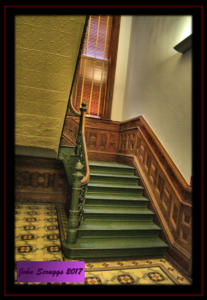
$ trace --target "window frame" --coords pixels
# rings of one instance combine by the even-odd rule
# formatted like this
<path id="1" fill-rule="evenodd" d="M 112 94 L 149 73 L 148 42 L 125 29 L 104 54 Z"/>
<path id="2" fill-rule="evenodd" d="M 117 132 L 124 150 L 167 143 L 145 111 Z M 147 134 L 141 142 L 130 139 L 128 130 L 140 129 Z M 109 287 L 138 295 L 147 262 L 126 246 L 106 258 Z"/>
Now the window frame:
<path id="1" fill-rule="evenodd" d="M 111 41 L 109 45 L 109 55 L 107 60 L 106 60 L 108 67 L 107 77 L 106 84 L 106 95 L 104 101 L 100 104 L 104 106 L 102 114 L 98 115 L 86 114 L 86 117 L 91 118 L 105 119 L 110 120 L 111 118 L 112 104 L 113 98 L 113 94 L 115 75 L 116 65 L 118 46 L 120 23 L 121 16 L 116 16 L 112 15 L 112 17 Z M 78 78 L 79 74 L 79 65 L 81 57 L 84 57 L 96 60 L 98 60 L 102 61 L 104 59 L 95 58 L 91 57 L 91 58 L 86 55 L 80 53 L 80 56 L 77 67 L 77 73 L 75 77 L 75 81 L 73 87 L 75 90 L 79 80 Z M 71 97 L 71 101 L 73 101 L 73 97 L 74 91 L 72 91 Z M 73 105 L 76 106 L 76 104 Z"/>

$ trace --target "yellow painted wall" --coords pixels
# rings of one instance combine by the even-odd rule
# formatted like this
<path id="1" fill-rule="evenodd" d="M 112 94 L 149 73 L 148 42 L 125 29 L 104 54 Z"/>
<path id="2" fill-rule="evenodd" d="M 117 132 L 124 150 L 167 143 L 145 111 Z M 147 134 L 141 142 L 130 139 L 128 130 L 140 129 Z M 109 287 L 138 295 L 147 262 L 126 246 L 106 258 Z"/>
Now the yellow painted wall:
<path id="1" fill-rule="evenodd" d="M 73 77 L 74 73 L 85 22 L 85 16 L 16 16 L 15 21 L 15 113 L 15 144 L 18 146 L 28 146 L 53 149 L 57 154 L 66 110 Z"/>

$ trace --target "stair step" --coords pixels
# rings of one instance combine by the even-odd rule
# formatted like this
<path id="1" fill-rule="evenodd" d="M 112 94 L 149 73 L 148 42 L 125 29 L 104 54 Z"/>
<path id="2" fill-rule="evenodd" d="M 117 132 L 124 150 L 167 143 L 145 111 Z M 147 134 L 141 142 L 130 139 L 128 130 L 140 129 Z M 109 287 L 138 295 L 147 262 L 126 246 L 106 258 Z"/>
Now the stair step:
<path id="1" fill-rule="evenodd" d="M 144 201 L 140 201 L 120 200 L 99 200 L 101 199 L 95 200 L 91 200 L 87 199 L 85 203 L 88 207 L 98 206 L 99 207 L 112 207 L 114 208 L 117 204 L 117 207 L 122 207 L 126 209 L 127 207 L 134 208 L 143 207 L 147 207 L 148 203 L 149 202 Z"/>
<path id="2" fill-rule="evenodd" d="M 105 200 L 99 200 L 101 201 L 93 200 L 87 200 L 85 203 L 85 207 L 91 208 L 92 207 L 96 207 L 94 206 L 101 208 L 108 207 L 116 210 L 116 207 L 120 207 L 126 210 L 128 208 L 134 209 L 143 208 L 147 208 L 147 203 L 145 202 L 126 201 L 120 200 L 122 201 L 116 200 L 117 201 Z"/>
<path id="3" fill-rule="evenodd" d="M 119 207 L 115 206 L 113 207 L 101 206 L 103 207 L 97 206 L 91 206 L 85 205 L 84 209 L 84 213 L 89 214 L 126 214 L 139 215 L 146 214 L 150 215 L 154 215 L 154 212 L 144 207 L 145 208 L 140 208 L 132 207 L 134 208 Z"/>
<path id="4" fill-rule="evenodd" d="M 90 167 L 90 172 L 94 172 L 99 174 L 103 174 L 118 175 L 133 176 L 135 172 L 134 169 L 129 169 L 127 168 L 123 169 L 114 167 L 113 169 L 113 167 L 109 168 L 108 167 L 104 167 L 92 166 L 94 167 Z"/>
<path id="5" fill-rule="evenodd" d="M 74 244 L 69 244 L 71 249 L 77 250 L 80 249 L 92 249 L 90 250 L 97 249 L 127 249 L 140 249 L 144 248 L 163 247 L 167 247 L 167 244 L 159 238 L 158 237 L 154 237 L 150 239 L 142 237 L 142 238 L 131 237 L 123 239 L 119 238 L 111 238 L 91 240 L 86 239 L 76 240 L 78 241 Z"/>
<path id="6" fill-rule="evenodd" d="M 134 168 L 130 166 L 124 165 L 118 163 L 100 162 L 89 162 L 90 172 L 90 173 L 103 174 L 118 175 L 133 176 L 135 171 L 135 169 Z"/>
<path id="7" fill-rule="evenodd" d="M 132 222 L 117 222 L 119 221 L 110 222 L 98 220 L 94 221 L 95 220 L 85 220 L 81 225 L 79 229 L 80 230 L 89 230 L 96 231 L 94 230 L 109 231 L 114 230 L 118 231 L 127 230 L 160 230 L 160 227 L 159 227 L 155 224 L 152 222 L 146 222 L 142 221 L 136 222 L 130 221 Z"/>
<path id="8" fill-rule="evenodd" d="M 117 189 L 115 188 L 122 189 L 130 189 L 139 190 L 143 190 L 143 187 L 136 185 L 137 184 L 131 185 L 126 184 L 124 185 L 118 184 L 102 183 L 90 183 L 89 182 L 88 187 L 103 188 L 112 188 Z"/>
<path id="9" fill-rule="evenodd" d="M 98 206 L 94 207 L 85 205 L 84 212 L 83 216 L 84 220 L 89 219 L 97 220 L 98 219 L 106 220 L 110 220 L 111 222 L 119 220 L 120 221 L 127 221 L 146 220 L 152 220 L 154 213 L 148 209 L 144 207 L 131 208 L 129 207 L 106 207 L 108 206 L 100 207 Z"/>
<path id="10" fill-rule="evenodd" d="M 135 222 L 131 221 L 124 222 L 122 221 L 113 221 L 113 222 L 105 220 L 99 220 L 101 219 L 95 220 L 87 219 L 82 222 L 79 228 L 78 233 L 78 238 L 89 238 L 87 239 L 96 238 L 100 238 L 119 237 L 123 238 L 127 237 L 146 237 L 151 238 L 159 235 L 161 230 L 157 225 L 152 222 L 140 221 Z"/>
<path id="11" fill-rule="evenodd" d="M 64 255 L 72 259 L 76 259 L 88 261 L 92 260 L 90 259 L 97 260 L 106 258 L 109 259 L 132 259 L 130 258 L 163 257 L 167 250 L 167 244 L 158 237 L 151 237 L 150 239 L 145 237 L 130 237 L 126 238 L 116 237 L 110 238 L 100 238 L 92 239 L 84 238 L 77 240 L 77 242 L 73 244 L 69 244 L 63 241 L 63 247 Z"/>
<path id="12" fill-rule="evenodd" d="M 87 194 L 90 195 L 90 194 L 109 195 L 125 195 L 125 197 L 132 196 L 139 196 L 143 194 L 144 188 L 140 186 L 136 185 L 132 185 L 122 184 L 123 185 L 104 183 L 89 183 L 88 186 Z"/>
<path id="13" fill-rule="evenodd" d="M 90 195 L 86 195 L 86 202 L 84 202 L 88 205 L 103 206 L 103 205 L 110 206 L 115 206 L 113 205 L 129 207 L 145 206 L 149 203 L 149 199 L 139 196 L 141 197 L 134 197 L 126 196 L 124 197 L 121 193 L 119 196 L 115 195 L 102 195 L 98 194 L 94 195 L 92 194 L 88 194 Z"/>
<path id="14" fill-rule="evenodd" d="M 111 168 L 109 167 L 115 168 L 113 167 L 120 168 L 133 169 L 134 171 L 134 167 L 132 167 L 128 165 L 115 162 L 111 162 L 97 161 L 89 161 L 89 166 L 96 166 L 103 167 L 107 167 Z"/>
<path id="15" fill-rule="evenodd" d="M 94 184 L 107 184 L 120 185 L 124 185 L 126 184 L 132 186 L 136 185 L 137 186 L 139 181 L 138 177 L 132 175 L 128 176 L 120 175 L 119 174 L 115 175 L 103 174 L 94 175 L 90 174 L 90 179 L 89 183 Z"/>
<path id="16" fill-rule="evenodd" d="M 90 172 L 90 176 L 106 177 L 107 179 L 107 177 L 118 178 L 126 178 L 126 177 L 126 175 L 118 174 L 102 174 L 95 172 Z M 127 178 L 128 180 L 128 178 L 133 179 L 139 179 L 139 177 L 134 175 L 129 175 Z"/>
<path id="17" fill-rule="evenodd" d="M 121 195 L 101 194 L 96 194 L 92 193 L 94 194 L 86 194 L 86 199 L 103 200 L 113 200 L 118 201 L 116 200 L 131 201 L 144 201 L 148 203 L 149 201 L 149 199 L 143 196 L 128 196 L 120 194 Z"/>

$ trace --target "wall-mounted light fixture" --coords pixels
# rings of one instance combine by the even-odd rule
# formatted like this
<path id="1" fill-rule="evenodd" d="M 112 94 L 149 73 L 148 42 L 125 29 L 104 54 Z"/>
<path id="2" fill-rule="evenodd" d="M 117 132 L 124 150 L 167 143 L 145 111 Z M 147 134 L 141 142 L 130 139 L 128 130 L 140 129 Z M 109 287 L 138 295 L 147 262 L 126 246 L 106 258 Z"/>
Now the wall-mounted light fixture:
<path id="1" fill-rule="evenodd" d="M 192 45 L 192 34 L 190 35 L 174 47 L 175 50 L 181 53 L 184 53 L 190 49 L 191 49 Z"/>

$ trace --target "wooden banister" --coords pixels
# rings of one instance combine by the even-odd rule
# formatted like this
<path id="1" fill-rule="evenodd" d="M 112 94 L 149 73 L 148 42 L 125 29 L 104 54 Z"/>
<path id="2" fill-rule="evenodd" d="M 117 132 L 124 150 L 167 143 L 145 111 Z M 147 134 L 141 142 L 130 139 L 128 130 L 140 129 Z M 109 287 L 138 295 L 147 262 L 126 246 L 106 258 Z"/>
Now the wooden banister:
<path id="1" fill-rule="evenodd" d="M 81 116 L 81 112 L 78 112 L 74 106 L 73 107 L 73 102 L 71 97 L 70 104 L 70 108 L 72 111 L 72 113 L 78 116 Z"/>
<path id="2" fill-rule="evenodd" d="M 70 101 L 69 108 L 71 114 L 69 118 L 72 120 L 74 116 L 79 118 L 79 122 L 74 122 L 77 134 L 74 135 L 75 153 L 70 157 L 70 161 L 66 156 L 66 163 L 65 161 L 66 169 L 66 173 L 68 171 L 68 179 L 71 175 L 72 194 L 71 194 L 69 214 L 67 233 L 66 240 L 64 246 L 67 248 L 68 243 L 75 243 L 77 238 L 78 231 L 83 215 L 85 200 L 85 195 L 87 187 L 88 182 L 90 177 L 90 173 L 87 150 L 85 134 L 86 112 L 86 104 L 83 100 L 80 110 L 80 114 L 75 110 L 72 104 L 72 101 Z M 69 131 L 69 132 L 73 131 L 73 126 Z M 64 132 L 63 135 L 64 138 Z"/>
<path id="3" fill-rule="evenodd" d="M 81 130 L 82 144 L 83 148 L 82 151 L 84 152 L 85 162 L 85 175 L 83 179 L 81 180 L 81 184 L 86 184 L 89 180 L 90 175 L 90 171 L 88 159 L 87 146 L 86 147 L 85 131 L 86 109 L 86 103 L 84 102 L 82 102 L 81 113 L 82 121 L 81 125 Z"/>

